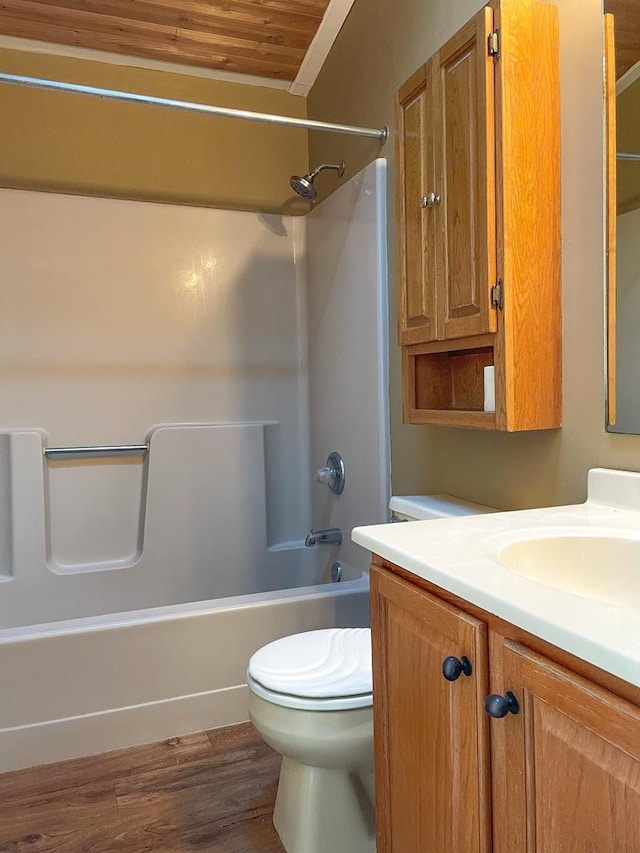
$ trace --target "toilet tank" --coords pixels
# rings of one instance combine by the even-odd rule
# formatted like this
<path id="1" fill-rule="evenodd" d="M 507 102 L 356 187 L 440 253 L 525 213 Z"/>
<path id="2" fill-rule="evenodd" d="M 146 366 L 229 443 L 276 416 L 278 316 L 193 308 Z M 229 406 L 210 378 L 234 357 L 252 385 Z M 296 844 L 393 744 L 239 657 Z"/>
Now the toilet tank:
<path id="1" fill-rule="evenodd" d="M 388 504 L 391 511 L 392 521 L 432 520 L 442 518 L 490 513 L 499 511 L 492 507 L 471 502 L 446 494 L 419 496 L 393 496 Z"/>

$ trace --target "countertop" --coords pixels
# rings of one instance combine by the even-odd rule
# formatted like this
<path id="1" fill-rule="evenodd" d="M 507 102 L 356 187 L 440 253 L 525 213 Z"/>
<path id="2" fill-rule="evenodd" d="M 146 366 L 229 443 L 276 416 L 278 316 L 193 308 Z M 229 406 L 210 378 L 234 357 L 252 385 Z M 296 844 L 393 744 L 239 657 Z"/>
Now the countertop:
<path id="1" fill-rule="evenodd" d="M 505 567 L 496 556 L 501 546 L 524 537 L 573 534 L 618 535 L 640 539 L 640 474 L 594 469 L 589 473 L 589 499 L 584 504 L 436 520 L 406 522 L 355 528 L 351 535 L 355 542 L 383 558 L 483 609 L 635 685 L 640 687 L 640 612 L 637 608 L 605 603 L 573 593 L 565 592 L 522 577 Z"/>

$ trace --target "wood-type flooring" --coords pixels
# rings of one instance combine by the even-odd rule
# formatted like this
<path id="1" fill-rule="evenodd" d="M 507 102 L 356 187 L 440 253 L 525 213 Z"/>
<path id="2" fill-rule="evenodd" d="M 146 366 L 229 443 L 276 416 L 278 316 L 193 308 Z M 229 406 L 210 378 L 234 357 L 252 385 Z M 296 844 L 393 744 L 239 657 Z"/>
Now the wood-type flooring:
<path id="1" fill-rule="evenodd" d="M 247 723 L 104 754 L 0 775 L 0 853 L 284 853 L 271 821 L 281 758 L 265 745 L 251 724 Z"/>

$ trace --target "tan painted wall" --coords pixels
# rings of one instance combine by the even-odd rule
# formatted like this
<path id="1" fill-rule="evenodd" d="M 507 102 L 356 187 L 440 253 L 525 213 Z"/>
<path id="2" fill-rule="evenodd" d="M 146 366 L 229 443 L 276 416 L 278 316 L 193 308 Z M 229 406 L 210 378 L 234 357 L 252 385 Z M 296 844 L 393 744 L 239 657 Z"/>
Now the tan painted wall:
<path id="1" fill-rule="evenodd" d="M 293 173 L 305 174 L 308 164 L 306 131 L 196 115 L 160 108 L 101 100 L 81 96 L 0 85 L 0 113 L 3 122 L 0 137 L 0 185 L 7 187 L 267 211 L 306 212 L 307 206 L 293 201 L 287 178 Z M 117 65 L 2 49 L 0 53 L 0 71 L 36 76 L 184 100 L 305 117 L 306 100 L 278 90 Z"/>
<path id="2" fill-rule="evenodd" d="M 510 435 L 402 425 L 400 411 L 400 369 L 396 333 L 392 333 L 391 362 L 392 450 L 393 486 L 396 493 L 445 491 L 507 509 L 584 500 L 587 470 L 596 465 L 640 470 L 640 437 L 609 435 L 604 431 L 603 248 L 602 43 L 600 0 L 559 0 L 561 40 L 564 330 L 564 429 L 556 431 Z M 310 117 L 378 125 L 391 122 L 393 90 L 482 4 L 480 0 L 358 0 L 309 98 Z M 365 144 L 339 137 L 325 138 L 311 136 L 311 162 L 345 156 L 350 174 L 372 155 Z M 390 287 L 394 290 L 395 239 L 393 220 L 389 225 Z M 393 144 L 388 144 L 383 153 L 393 161 Z M 394 329 L 395 309 L 392 295 L 391 322 Z M 390 211 L 393 207 L 393 189 L 390 177 Z"/>

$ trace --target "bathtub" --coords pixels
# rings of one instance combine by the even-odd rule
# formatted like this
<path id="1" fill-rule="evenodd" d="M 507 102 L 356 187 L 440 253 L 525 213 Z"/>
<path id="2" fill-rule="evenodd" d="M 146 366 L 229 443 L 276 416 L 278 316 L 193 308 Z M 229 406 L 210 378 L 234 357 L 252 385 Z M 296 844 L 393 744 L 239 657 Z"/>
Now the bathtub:
<path id="1" fill-rule="evenodd" d="M 248 719 L 245 673 L 248 658 L 260 646 L 287 634 L 326 627 L 368 625 L 368 574 L 345 567 L 342 581 L 218 599 L 0 629 L 0 682 L 3 691 L 0 706 L 0 772 L 78 757 L 241 722 Z"/>
<path id="2" fill-rule="evenodd" d="M 257 647 L 287 634 L 324 627 L 368 624 L 367 554 L 349 541 L 348 529 L 385 521 L 389 496 L 385 179 L 384 162 L 379 160 L 337 190 L 305 219 L 4 190 L 4 267 L 15 282 L 2 339 L 7 368 L 0 380 L 4 417 L 0 437 L 0 771 L 87 755 L 247 720 L 246 664 Z M 347 488 L 339 498 L 310 479 L 333 449 L 347 460 Z M 66 460 L 51 453 L 67 446 L 144 445 L 143 456 Z M 310 527 L 341 527 L 345 533 L 341 548 L 301 549 L 301 540 Z M 335 558 L 352 567 L 338 584 L 329 583 L 329 568 Z"/>

